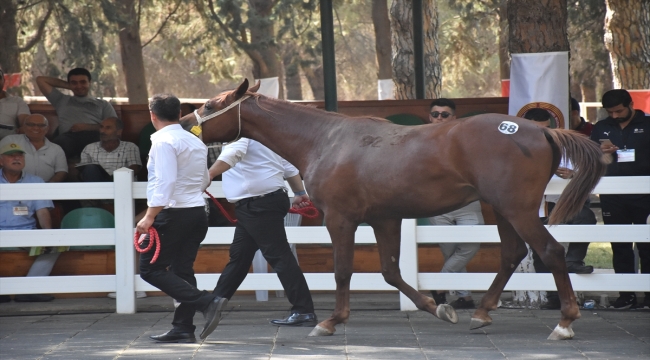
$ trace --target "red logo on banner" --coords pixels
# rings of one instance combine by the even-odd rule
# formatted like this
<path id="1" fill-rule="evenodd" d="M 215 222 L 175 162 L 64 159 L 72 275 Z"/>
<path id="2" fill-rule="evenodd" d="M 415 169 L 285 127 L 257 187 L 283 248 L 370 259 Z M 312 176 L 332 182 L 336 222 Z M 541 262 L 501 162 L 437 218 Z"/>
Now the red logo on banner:
<path id="1" fill-rule="evenodd" d="M 516 117 L 523 117 L 530 110 L 534 108 L 540 108 L 545 110 L 549 112 L 555 121 L 555 123 L 551 125 L 552 127 L 564 129 L 564 117 L 560 109 L 554 105 L 549 103 L 543 102 L 534 102 L 526 105 L 519 110 Z"/>

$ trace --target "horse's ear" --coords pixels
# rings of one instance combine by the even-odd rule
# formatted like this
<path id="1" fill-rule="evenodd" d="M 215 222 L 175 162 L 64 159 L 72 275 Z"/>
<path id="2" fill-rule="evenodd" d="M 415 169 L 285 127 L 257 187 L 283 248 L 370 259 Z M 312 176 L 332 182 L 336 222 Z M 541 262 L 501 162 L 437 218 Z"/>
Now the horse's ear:
<path id="1" fill-rule="evenodd" d="M 259 90 L 261 83 L 261 82 L 259 79 L 254 86 L 248 89 L 249 92 L 255 93 Z"/>
<path id="2" fill-rule="evenodd" d="M 247 79 L 244 79 L 243 83 L 239 85 L 239 86 L 235 91 L 236 99 L 238 99 L 242 97 L 246 92 L 248 89 L 249 83 Z"/>

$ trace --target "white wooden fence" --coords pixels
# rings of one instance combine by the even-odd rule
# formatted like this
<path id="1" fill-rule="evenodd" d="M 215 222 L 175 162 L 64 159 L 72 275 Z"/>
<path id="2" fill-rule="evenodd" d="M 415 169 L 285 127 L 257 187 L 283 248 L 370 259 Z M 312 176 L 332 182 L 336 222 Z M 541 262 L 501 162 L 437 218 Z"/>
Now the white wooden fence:
<path id="1" fill-rule="evenodd" d="M 125 168 L 115 171 L 114 183 L 4 184 L 0 185 L 0 200 L 73 199 L 115 199 L 115 229 L 22 230 L 0 231 L 0 247 L 61 246 L 115 246 L 116 275 L 28 277 L 0 277 L 0 294 L 65 293 L 117 292 L 117 313 L 135 313 L 135 291 L 153 291 L 158 290 L 139 278 L 135 268 L 135 251 L 133 247 L 134 221 L 134 199 L 146 199 L 146 182 L 133 182 L 131 170 Z M 449 242 L 476 242 L 493 243 L 500 242 L 496 226 L 416 226 L 416 219 L 404 219 L 402 225 L 402 239 L 400 265 L 403 279 L 418 290 L 442 289 L 453 290 L 487 290 L 496 273 L 418 273 L 417 244 Z M 650 242 L 650 225 L 561 225 L 550 228 L 551 233 L 560 242 Z M 575 291 L 650 291 L 650 274 L 570 274 Z M 600 194 L 627 194 L 650 193 L 650 177 L 605 177 L 593 192 Z M 555 290 L 552 274 L 519 273 L 512 276 L 504 290 Z M 299 244 L 331 244 L 330 239 L 325 227 L 287 227 L 289 242 Z M 395 291 L 394 288 L 385 283 L 380 273 L 357 273 L 352 276 L 351 290 Z M 263 274 L 250 273 L 241 285 L 240 290 L 283 290 L 275 273 Z M 311 290 L 336 290 L 333 273 L 307 273 L 305 276 Z M 231 244 L 234 228 L 210 228 L 203 244 Z M 197 274 L 198 288 L 212 290 L 220 274 Z M 359 227 L 356 234 L 356 244 L 376 243 L 371 227 Z M 567 180 L 552 180 L 545 194 L 559 194 L 566 185 Z M 216 197 L 224 197 L 220 182 L 214 182 L 208 190 Z M 401 310 L 416 310 L 414 304 L 401 294 Z"/>

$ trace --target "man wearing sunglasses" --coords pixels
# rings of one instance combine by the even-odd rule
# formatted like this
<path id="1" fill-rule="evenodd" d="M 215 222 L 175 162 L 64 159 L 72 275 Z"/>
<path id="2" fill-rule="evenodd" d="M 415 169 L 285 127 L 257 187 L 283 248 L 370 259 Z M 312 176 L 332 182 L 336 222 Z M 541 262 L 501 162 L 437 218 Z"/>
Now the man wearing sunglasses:
<path id="1" fill-rule="evenodd" d="M 439 245 L 445 260 L 441 273 L 453 273 L 466 272 L 466 266 L 478 251 L 480 247 L 480 243 L 441 243 Z M 429 219 L 430 225 L 480 225 L 484 224 L 480 202 L 475 201 L 459 209 L 453 211 L 449 213 L 433 217 Z M 435 124 L 451 121 L 456 119 L 455 111 L 456 107 L 452 100 L 444 98 L 440 98 L 432 101 L 430 107 L 429 122 Z M 457 299 L 449 304 L 456 309 L 470 309 L 475 307 L 470 291 L 460 290 L 456 290 Z M 446 304 L 446 290 L 433 290 L 432 295 L 436 304 Z"/>
<path id="2" fill-rule="evenodd" d="M 455 111 L 456 107 L 454 101 L 444 98 L 440 98 L 432 101 L 430 105 L 430 111 L 428 121 L 429 123 L 438 124 L 443 122 L 450 121 L 456 119 Z"/>

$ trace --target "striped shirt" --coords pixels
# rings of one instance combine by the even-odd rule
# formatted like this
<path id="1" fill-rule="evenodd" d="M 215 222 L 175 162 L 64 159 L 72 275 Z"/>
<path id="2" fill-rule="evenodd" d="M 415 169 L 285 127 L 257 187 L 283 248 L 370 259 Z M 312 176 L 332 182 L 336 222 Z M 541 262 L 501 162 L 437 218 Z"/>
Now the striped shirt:
<path id="1" fill-rule="evenodd" d="M 123 167 L 128 167 L 132 165 L 142 165 L 138 147 L 133 143 L 124 141 L 120 141 L 119 146 L 114 150 L 110 152 L 101 147 L 100 142 L 91 143 L 84 148 L 81 154 L 81 161 L 80 165 L 95 164 L 99 164 L 108 174 L 112 176 L 114 171 Z"/>

